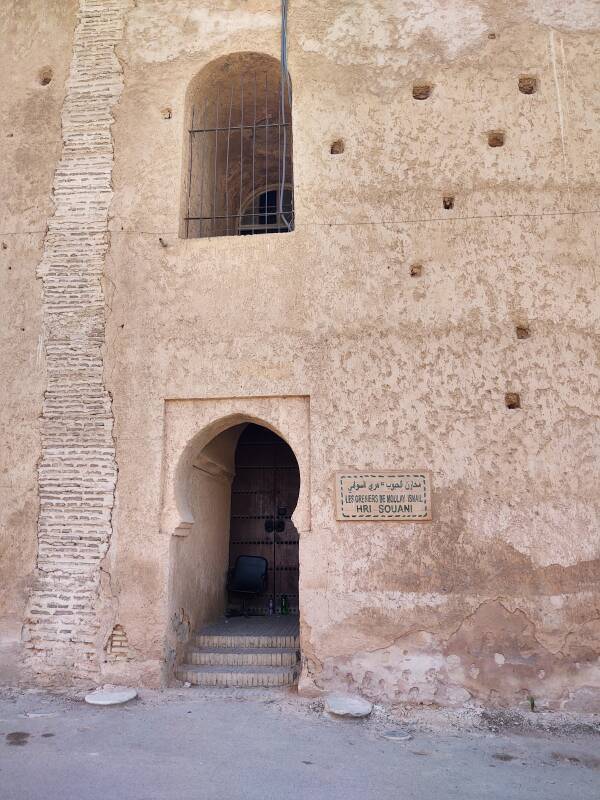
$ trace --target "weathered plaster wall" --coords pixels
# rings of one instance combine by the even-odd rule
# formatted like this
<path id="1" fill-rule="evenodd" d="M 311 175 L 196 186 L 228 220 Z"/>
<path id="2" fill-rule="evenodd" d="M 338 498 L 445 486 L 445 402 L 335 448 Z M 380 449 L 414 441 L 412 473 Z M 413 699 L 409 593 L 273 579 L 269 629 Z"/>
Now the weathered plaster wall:
<path id="1" fill-rule="evenodd" d="M 571 708 L 600 704 L 599 629 L 599 390 L 598 216 L 600 11 L 592 0 L 405 2 L 291 2 L 289 57 L 294 89 L 294 168 L 296 191 L 296 231 L 287 235 L 193 240 L 179 239 L 185 93 L 192 78 L 213 59 L 237 50 L 278 54 L 278 2 L 190 0 L 139 0 L 127 10 L 125 31 L 116 51 L 123 68 L 124 89 L 113 111 L 113 198 L 110 211 L 110 249 L 105 267 L 107 317 L 105 379 L 112 396 L 119 475 L 111 545 L 105 564 L 118 605 L 99 617 L 104 634 L 123 623 L 132 649 L 126 676 L 148 682 L 160 680 L 169 620 L 169 545 L 161 525 L 165 477 L 173 468 L 165 441 L 165 398 L 224 398 L 310 396 L 311 525 L 301 526 L 302 688 L 346 685 L 389 701 L 516 703 L 527 698 Z M 434 522 L 426 525 L 334 522 L 332 480 L 336 468 L 418 467 L 433 470 Z M 530 97 L 517 91 L 521 74 L 536 74 L 540 89 Z M 412 99 L 414 81 L 433 84 L 428 101 Z M 505 130 L 505 147 L 489 149 L 486 133 Z M 509 390 L 521 393 L 521 409 L 507 410 L 503 398 Z M 330 142 L 343 138 L 344 154 L 330 156 Z M 516 325 L 529 325 L 530 338 L 516 339 Z M 443 210 L 442 195 L 455 195 L 454 209 Z M 252 401 L 233 400 L 241 414 Z M 420 277 L 409 274 L 415 263 L 423 265 Z"/>
<path id="2" fill-rule="evenodd" d="M 426 3 L 291 3 L 290 65 L 294 87 L 294 140 L 297 222 L 293 235 L 194 241 L 178 239 L 184 98 L 189 81 L 211 60 L 229 52 L 256 50 L 277 55 L 277 3 L 141 3 L 132 11 L 120 51 L 127 82 L 116 116 L 108 364 L 115 405 L 122 480 L 117 494 L 121 578 L 143 568 L 152 604 L 159 602 L 165 570 L 153 560 L 148 531 L 135 522 L 137 508 L 157 509 L 163 398 L 310 394 L 312 525 L 302 542 L 303 685 L 349 685 L 385 699 L 460 702 L 471 694 L 486 701 L 519 702 L 530 692 L 543 701 L 578 703 L 600 688 L 597 649 L 590 638 L 597 617 L 598 423 L 595 407 L 599 387 L 596 225 L 598 14 L 590 3 L 574 3 L 567 16 L 556 3 Z M 331 476 L 342 466 L 418 466 L 434 470 L 435 520 L 430 526 L 335 523 Z M 516 86 L 521 73 L 539 78 L 539 92 L 525 97 Z M 412 83 L 426 80 L 435 86 L 428 102 L 412 99 Z M 489 149 L 485 134 L 498 128 L 507 132 L 504 148 Z M 523 408 L 511 412 L 503 405 L 506 391 L 520 391 Z M 328 146 L 336 138 L 345 139 L 345 154 L 331 157 Z M 516 324 L 530 325 L 530 339 L 517 340 Z M 454 211 L 441 208 L 446 193 L 456 196 Z M 422 277 L 410 277 L 410 266 L 423 264 Z"/>
<path id="3" fill-rule="evenodd" d="M 0 163 L 0 296 L 3 300 L 0 321 L 0 682 L 15 683 L 20 674 L 21 632 L 28 592 L 34 573 L 37 543 L 38 494 L 37 489 L 37 462 L 40 456 L 40 433 L 39 422 L 45 378 L 44 350 L 40 347 L 41 325 L 41 288 L 36 278 L 36 267 L 40 261 L 48 217 L 53 212 L 52 181 L 61 146 L 60 111 L 70 59 L 76 3 L 71 0 L 44 4 L 44 14 L 35 0 L 6 0 L 0 6 L 0 67 L 4 97 L 0 109 L 2 156 Z M 43 76 L 52 78 L 46 84 L 40 81 Z"/>

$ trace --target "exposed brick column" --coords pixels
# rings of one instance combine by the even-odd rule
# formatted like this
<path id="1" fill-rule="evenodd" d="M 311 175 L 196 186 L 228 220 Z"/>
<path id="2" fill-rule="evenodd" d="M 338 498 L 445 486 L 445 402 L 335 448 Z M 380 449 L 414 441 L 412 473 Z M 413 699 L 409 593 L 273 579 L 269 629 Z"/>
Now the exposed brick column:
<path id="1" fill-rule="evenodd" d="M 113 108 L 123 88 L 122 70 L 115 54 L 115 46 L 122 38 L 126 13 L 132 0 L 81 0 L 62 115 L 63 150 L 54 181 L 55 212 L 50 222 L 38 275 L 42 278 L 45 347 L 48 381 L 42 420 L 42 452 L 39 468 L 39 544 L 36 580 L 32 591 L 24 633 L 29 649 L 27 667 L 41 679 L 56 677 L 88 678 L 98 675 L 100 563 L 108 551 L 117 472 L 111 399 L 104 385 L 102 349 L 105 335 L 105 305 L 101 280 L 108 243 L 108 211 L 112 195 L 111 182 L 113 155 L 111 128 Z"/>

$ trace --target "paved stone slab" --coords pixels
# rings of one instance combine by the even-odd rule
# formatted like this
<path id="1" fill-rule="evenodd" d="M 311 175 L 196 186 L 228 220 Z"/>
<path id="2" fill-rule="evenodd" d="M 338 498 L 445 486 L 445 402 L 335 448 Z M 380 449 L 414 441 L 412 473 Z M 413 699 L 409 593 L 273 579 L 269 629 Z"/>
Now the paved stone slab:
<path id="1" fill-rule="evenodd" d="M 97 689 L 85 696 L 85 701 L 90 704 L 104 706 L 121 704 L 129 701 L 137 697 L 137 690 L 126 687 L 109 687 Z"/>
<path id="2" fill-rule="evenodd" d="M 331 694 L 326 697 L 325 706 L 326 711 L 337 716 L 342 716 L 358 718 L 367 716 L 372 712 L 373 704 L 357 695 Z"/>

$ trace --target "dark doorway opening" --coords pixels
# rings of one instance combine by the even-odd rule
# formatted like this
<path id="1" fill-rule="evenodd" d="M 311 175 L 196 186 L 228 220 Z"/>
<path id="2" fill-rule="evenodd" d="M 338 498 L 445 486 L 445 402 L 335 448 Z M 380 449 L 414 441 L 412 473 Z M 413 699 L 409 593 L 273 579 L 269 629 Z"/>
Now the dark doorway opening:
<path id="1" fill-rule="evenodd" d="M 243 600 L 231 591 L 228 597 L 228 613 L 237 613 L 243 608 L 246 613 L 254 615 L 283 614 L 297 615 L 299 606 L 299 535 L 291 519 L 298 500 L 300 485 L 299 467 L 293 452 L 286 442 L 270 430 L 255 424 L 249 424 L 240 436 L 235 453 L 235 476 L 232 484 L 229 559 L 229 569 L 233 570 L 238 556 L 256 556 L 266 559 L 268 563 L 267 579 L 264 592 Z"/>

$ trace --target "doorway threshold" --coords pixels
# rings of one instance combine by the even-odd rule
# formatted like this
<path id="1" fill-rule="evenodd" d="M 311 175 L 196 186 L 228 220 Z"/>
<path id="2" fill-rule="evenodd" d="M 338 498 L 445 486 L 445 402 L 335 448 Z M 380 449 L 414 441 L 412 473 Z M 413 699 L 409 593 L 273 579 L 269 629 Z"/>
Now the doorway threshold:
<path id="1" fill-rule="evenodd" d="M 186 663 L 179 666 L 176 671 L 177 678 L 195 685 L 227 687 L 280 686 L 292 685 L 297 681 L 300 669 L 299 648 L 299 620 L 297 616 L 257 616 L 224 619 L 205 626 L 193 636 L 187 651 Z"/>

